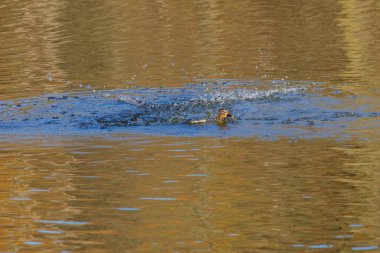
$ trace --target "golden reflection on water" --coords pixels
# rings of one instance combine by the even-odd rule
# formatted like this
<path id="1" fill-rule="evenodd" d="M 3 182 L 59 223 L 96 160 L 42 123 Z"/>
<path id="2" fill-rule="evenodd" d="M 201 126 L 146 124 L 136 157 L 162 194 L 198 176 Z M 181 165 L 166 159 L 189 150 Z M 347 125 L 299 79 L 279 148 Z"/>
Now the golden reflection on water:
<path id="1" fill-rule="evenodd" d="M 126 88 L 132 85 L 156 86 L 179 86 L 187 82 L 197 82 L 204 78 L 260 79 L 265 80 L 280 79 L 326 81 L 334 83 L 360 84 L 363 90 L 379 86 L 379 68 L 377 62 L 379 53 L 379 3 L 375 1 L 316 1 L 279 3 L 275 1 L 189 1 L 185 2 L 171 1 L 107 1 L 67 2 L 46 0 L 37 2 L 19 1 L 5 1 L 0 6 L 0 34 L 2 38 L 0 45 L 0 94 L 2 99 L 77 89 L 80 83 L 90 83 L 93 88 Z"/>
<path id="2" fill-rule="evenodd" d="M 286 139 L 275 140 L 162 137 L 142 137 L 130 135 L 88 136 L 37 136 L 19 139 L 16 135 L 0 136 L 0 252 L 261 252 L 294 251 L 307 252 L 316 249 L 333 252 L 378 249 L 379 228 L 378 213 L 379 143 L 378 118 L 359 118 L 350 123 L 347 132 L 358 138 L 353 140 L 316 139 L 291 141 Z M 379 0 L 303 1 L 244 0 L 240 1 L 56 1 L 6 1 L 0 2 L 0 101 L 48 93 L 78 90 L 81 82 L 92 89 L 128 88 L 138 85 L 151 87 L 176 86 L 205 79 L 273 80 L 278 79 L 322 81 L 340 85 L 356 99 L 341 105 L 341 109 L 353 109 L 368 105 L 368 111 L 379 111 L 380 71 L 377 61 L 380 54 Z"/>
<path id="3" fill-rule="evenodd" d="M 380 50 L 379 44 L 375 42 L 380 34 L 378 21 L 380 17 L 379 13 L 380 5 L 378 1 L 340 1 L 343 8 L 341 11 L 343 18 L 339 19 L 339 26 L 343 29 L 344 50 L 348 59 L 345 72 L 340 74 L 345 78 L 355 79 L 363 82 L 379 83 L 379 67 L 378 60 L 369 56 Z M 368 80 L 363 80 L 363 76 L 367 76 Z"/>
<path id="4" fill-rule="evenodd" d="M 378 219 L 378 166 L 379 146 L 376 142 L 350 141 L 335 141 L 331 139 L 262 141 L 255 139 L 229 139 L 119 136 L 105 137 L 47 137 L 24 140 L 2 140 L 1 145 L 1 204 L 0 215 L 2 222 L 0 243 L 2 251 L 58 252 L 62 250 L 73 252 L 123 252 L 127 249 L 131 252 L 241 252 L 252 251 L 273 252 L 277 250 L 293 251 L 297 246 L 304 250 L 316 247 L 332 247 L 332 252 L 349 251 L 352 247 L 376 245 L 379 236 Z"/>

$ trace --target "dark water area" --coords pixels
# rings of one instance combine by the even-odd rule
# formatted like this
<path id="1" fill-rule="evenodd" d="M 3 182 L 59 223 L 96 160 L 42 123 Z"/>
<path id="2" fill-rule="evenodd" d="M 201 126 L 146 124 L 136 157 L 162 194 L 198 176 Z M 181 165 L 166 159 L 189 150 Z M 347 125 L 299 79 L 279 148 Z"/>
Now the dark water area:
<path id="1" fill-rule="evenodd" d="M 306 1 L 96 1 L 5 1 L 0 3 L 0 252 L 57 252 L 61 253 L 88 252 L 374 252 L 380 251 L 379 205 L 380 165 L 380 45 L 380 2 L 372 0 Z M 215 116 L 220 108 L 227 108 L 236 118 L 225 124 L 215 123 Z M 205 124 L 187 124 L 192 120 L 207 120 Z"/>
<path id="2" fill-rule="evenodd" d="M 333 137 L 337 139 L 360 137 L 354 133 L 357 122 L 365 122 L 373 128 L 380 128 L 380 112 L 377 108 L 379 101 L 370 105 L 361 103 L 356 96 L 338 89 L 327 88 L 317 83 L 273 81 L 269 83 L 226 80 L 222 82 L 205 82 L 178 88 L 141 88 L 52 94 L 22 100 L 5 101 L 1 104 L 0 123 L 0 131 L 4 133 L 20 134 L 24 133 L 77 134 L 99 134 L 113 132 L 120 132 L 156 135 L 233 137 L 256 137 L 267 139 L 286 137 L 291 139 L 308 138 Z M 235 119 L 225 124 L 216 124 L 215 118 L 219 108 L 228 108 L 234 115 Z M 206 119 L 206 124 L 188 124 L 191 120 Z"/>

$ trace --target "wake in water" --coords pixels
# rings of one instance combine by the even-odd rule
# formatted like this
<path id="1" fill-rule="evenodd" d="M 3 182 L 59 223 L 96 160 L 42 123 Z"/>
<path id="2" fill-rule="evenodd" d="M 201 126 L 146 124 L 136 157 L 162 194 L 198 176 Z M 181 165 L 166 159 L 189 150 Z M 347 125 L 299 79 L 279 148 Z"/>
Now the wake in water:
<path id="1" fill-rule="evenodd" d="M 321 133 L 334 132 L 341 126 L 345 126 L 353 120 L 365 117 L 370 118 L 379 117 L 379 112 L 368 112 L 364 110 L 349 110 L 339 109 L 344 102 L 340 91 L 335 90 L 329 95 L 324 94 L 321 89 L 310 83 L 296 83 L 274 82 L 270 84 L 261 85 L 247 82 L 233 82 L 222 84 L 211 84 L 191 85 L 181 88 L 171 88 L 149 89 L 144 88 L 93 92 L 85 92 L 50 95 L 16 101 L 4 101 L 0 103 L 0 132 L 65 133 L 69 132 L 118 131 L 130 131 L 153 134 L 166 134 L 199 136 L 216 135 L 230 136 L 241 135 L 247 136 L 254 135 L 264 136 L 295 135 L 319 132 Z M 215 118 L 217 112 L 220 107 L 228 108 L 239 120 L 238 124 L 229 127 L 227 131 L 223 131 L 216 126 L 208 124 L 201 127 L 189 126 L 184 124 L 190 120 L 205 119 L 212 122 Z M 354 99 L 348 95 L 343 95 L 344 100 Z M 334 95 L 339 93 L 339 97 Z"/>

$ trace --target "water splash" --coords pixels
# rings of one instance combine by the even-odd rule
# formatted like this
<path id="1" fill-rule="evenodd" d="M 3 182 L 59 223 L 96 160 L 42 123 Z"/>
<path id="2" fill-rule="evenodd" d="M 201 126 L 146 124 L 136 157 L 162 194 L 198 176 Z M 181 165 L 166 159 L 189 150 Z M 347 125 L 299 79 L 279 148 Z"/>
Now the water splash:
<path id="1" fill-rule="evenodd" d="M 368 111 L 363 108 L 349 110 L 342 105 L 353 102 L 355 98 L 349 95 L 345 96 L 341 91 L 334 90 L 327 95 L 323 88 L 310 83 L 296 83 L 275 82 L 268 84 L 262 84 L 242 82 L 230 84 L 211 84 L 191 85 L 179 88 L 163 88 L 157 89 L 141 88 L 92 92 L 83 92 L 47 95 L 23 100 L 5 101 L 0 102 L 0 132 L 66 133 L 104 131 L 120 131 L 137 132 L 145 134 L 161 134 L 199 136 L 247 136 L 256 135 L 266 138 L 272 136 L 301 136 L 305 137 L 333 135 L 356 120 L 364 118 L 376 118 L 380 116 L 380 112 Z M 226 107 L 239 119 L 237 123 L 221 127 L 213 123 L 217 112 L 220 107 Z M 201 126 L 190 126 L 185 123 L 196 119 L 205 119 L 211 123 Z"/>
<path id="2" fill-rule="evenodd" d="M 204 88 L 186 89 L 160 89 L 156 90 L 148 89 L 133 94 L 124 94 L 117 97 L 118 101 L 135 107 L 135 110 L 116 115 L 108 115 L 97 120 L 102 127 L 119 126 L 154 125 L 169 125 L 183 123 L 190 119 L 205 119 L 210 121 L 214 119 L 218 108 L 225 107 L 231 107 L 238 102 L 248 102 L 256 100 L 265 99 L 274 100 L 291 93 L 294 94 L 304 91 L 305 87 L 279 88 L 264 90 L 260 90 L 256 88 L 238 88 L 214 87 L 211 91 L 209 86 Z"/>

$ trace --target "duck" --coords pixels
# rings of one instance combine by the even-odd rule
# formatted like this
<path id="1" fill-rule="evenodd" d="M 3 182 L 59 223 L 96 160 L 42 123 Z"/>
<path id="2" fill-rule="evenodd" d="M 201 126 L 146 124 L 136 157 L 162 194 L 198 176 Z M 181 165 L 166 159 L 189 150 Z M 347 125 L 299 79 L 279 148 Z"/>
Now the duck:
<path id="1" fill-rule="evenodd" d="M 221 110 L 220 108 L 216 117 L 217 124 L 218 123 L 226 123 L 229 119 L 233 119 L 235 118 L 227 109 L 223 108 L 221 108 Z"/>
<path id="2" fill-rule="evenodd" d="M 215 118 L 216 123 L 221 124 L 225 124 L 230 119 L 235 119 L 235 118 L 228 110 L 224 108 L 220 108 L 216 117 Z M 203 124 L 207 123 L 207 120 L 205 119 L 192 119 L 187 122 L 190 124 Z"/>

